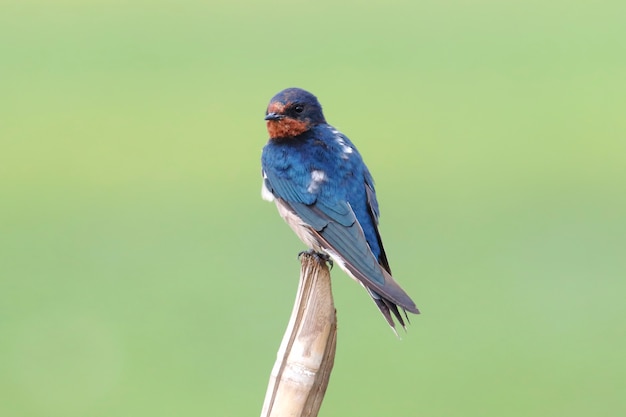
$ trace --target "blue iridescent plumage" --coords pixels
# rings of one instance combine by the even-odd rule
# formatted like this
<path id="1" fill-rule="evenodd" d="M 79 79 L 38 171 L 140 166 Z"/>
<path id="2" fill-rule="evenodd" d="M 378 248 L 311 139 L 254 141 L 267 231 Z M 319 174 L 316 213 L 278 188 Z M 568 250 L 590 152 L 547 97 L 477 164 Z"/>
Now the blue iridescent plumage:
<path id="1" fill-rule="evenodd" d="M 362 284 L 368 291 L 393 329 L 394 325 L 391 312 L 404 327 L 404 321 L 397 308 L 416 313 L 420 313 L 411 299 L 393 279 L 377 227 L 379 212 L 372 177 L 353 143 L 344 135 L 325 122 L 321 107 L 315 96 L 301 89 L 292 88 L 279 92 L 270 102 L 266 115 L 270 139 L 263 150 L 262 159 L 265 198 L 274 200 L 282 216 L 303 241 L 311 248 L 328 254 L 351 276 Z"/>

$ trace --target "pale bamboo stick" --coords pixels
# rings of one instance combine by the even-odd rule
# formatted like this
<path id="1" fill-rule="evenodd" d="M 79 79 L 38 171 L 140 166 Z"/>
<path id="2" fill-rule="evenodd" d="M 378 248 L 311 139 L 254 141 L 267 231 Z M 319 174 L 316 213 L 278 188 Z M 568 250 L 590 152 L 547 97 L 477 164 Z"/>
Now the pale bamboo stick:
<path id="1" fill-rule="evenodd" d="M 317 417 L 327 386 L 334 361 L 336 345 L 336 317 L 331 288 L 330 273 L 325 261 L 315 254 L 306 252 L 301 255 L 301 270 L 299 287 L 289 323 L 277 354 L 277 359 L 271 373 L 261 417 Z"/>

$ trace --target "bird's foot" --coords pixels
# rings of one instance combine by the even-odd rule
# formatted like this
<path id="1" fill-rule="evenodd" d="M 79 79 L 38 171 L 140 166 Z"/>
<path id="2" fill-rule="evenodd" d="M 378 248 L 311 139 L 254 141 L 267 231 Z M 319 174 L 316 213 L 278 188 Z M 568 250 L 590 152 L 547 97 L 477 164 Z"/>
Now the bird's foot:
<path id="1" fill-rule="evenodd" d="M 319 260 L 320 261 L 325 262 L 329 264 L 331 271 L 335 263 L 333 261 L 328 254 L 320 252 L 318 252 L 312 249 L 308 250 L 299 252 L 298 255 L 298 259 L 303 255 L 308 255 L 313 256 Z"/>

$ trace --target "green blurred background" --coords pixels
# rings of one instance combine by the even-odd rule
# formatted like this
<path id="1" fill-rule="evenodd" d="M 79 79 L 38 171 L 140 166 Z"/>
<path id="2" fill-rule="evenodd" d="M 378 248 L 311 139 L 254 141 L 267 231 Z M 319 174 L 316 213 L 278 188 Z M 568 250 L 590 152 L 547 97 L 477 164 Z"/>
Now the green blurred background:
<path id="1" fill-rule="evenodd" d="M 272 207 L 260 199 L 260 151 L 267 138 L 263 119 L 266 103 L 278 90 L 297 85 L 319 96 L 328 120 L 355 141 L 377 180 L 383 236 L 395 275 L 423 311 L 398 342 L 364 291 L 336 268 L 332 275 L 340 328 L 336 364 L 320 416 L 618 416 L 626 413 L 626 3 L 622 1 L 344 1 L 4 0 L 0 5 L 0 415 L 4 417 L 143 416 L 258 416 L 271 368 L 292 306 L 300 267 L 295 254 L 304 248 Z"/>

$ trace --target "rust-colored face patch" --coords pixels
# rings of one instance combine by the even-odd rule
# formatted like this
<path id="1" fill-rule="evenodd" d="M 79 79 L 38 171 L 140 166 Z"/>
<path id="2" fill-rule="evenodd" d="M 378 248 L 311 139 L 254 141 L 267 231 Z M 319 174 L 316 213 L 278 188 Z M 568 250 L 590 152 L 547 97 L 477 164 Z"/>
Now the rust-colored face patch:
<path id="1" fill-rule="evenodd" d="M 267 120 L 267 128 L 270 138 L 285 138 L 297 136 L 309 130 L 310 126 L 308 120 L 298 120 L 288 117 L 278 120 Z"/>
<path id="2" fill-rule="evenodd" d="M 273 113 L 282 114 L 286 106 L 283 104 L 279 102 L 272 102 L 268 107 L 267 112 L 269 113 Z"/>
<path id="3" fill-rule="evenodd" d="M 273 113 L 284 116 L 283 118 L 276 120 L 267 120 L 267 127 L 270 138 L 286 138 L 298 136 L 310 129 L 310 120 L 306 119 L 304 120 L 300 120 L 284 115 L 286 109 L 290 107 L 292 103 L 288 102 L 284 103 L 277 101 L 269 104 L 267 111 L 268 113 Z"/>

